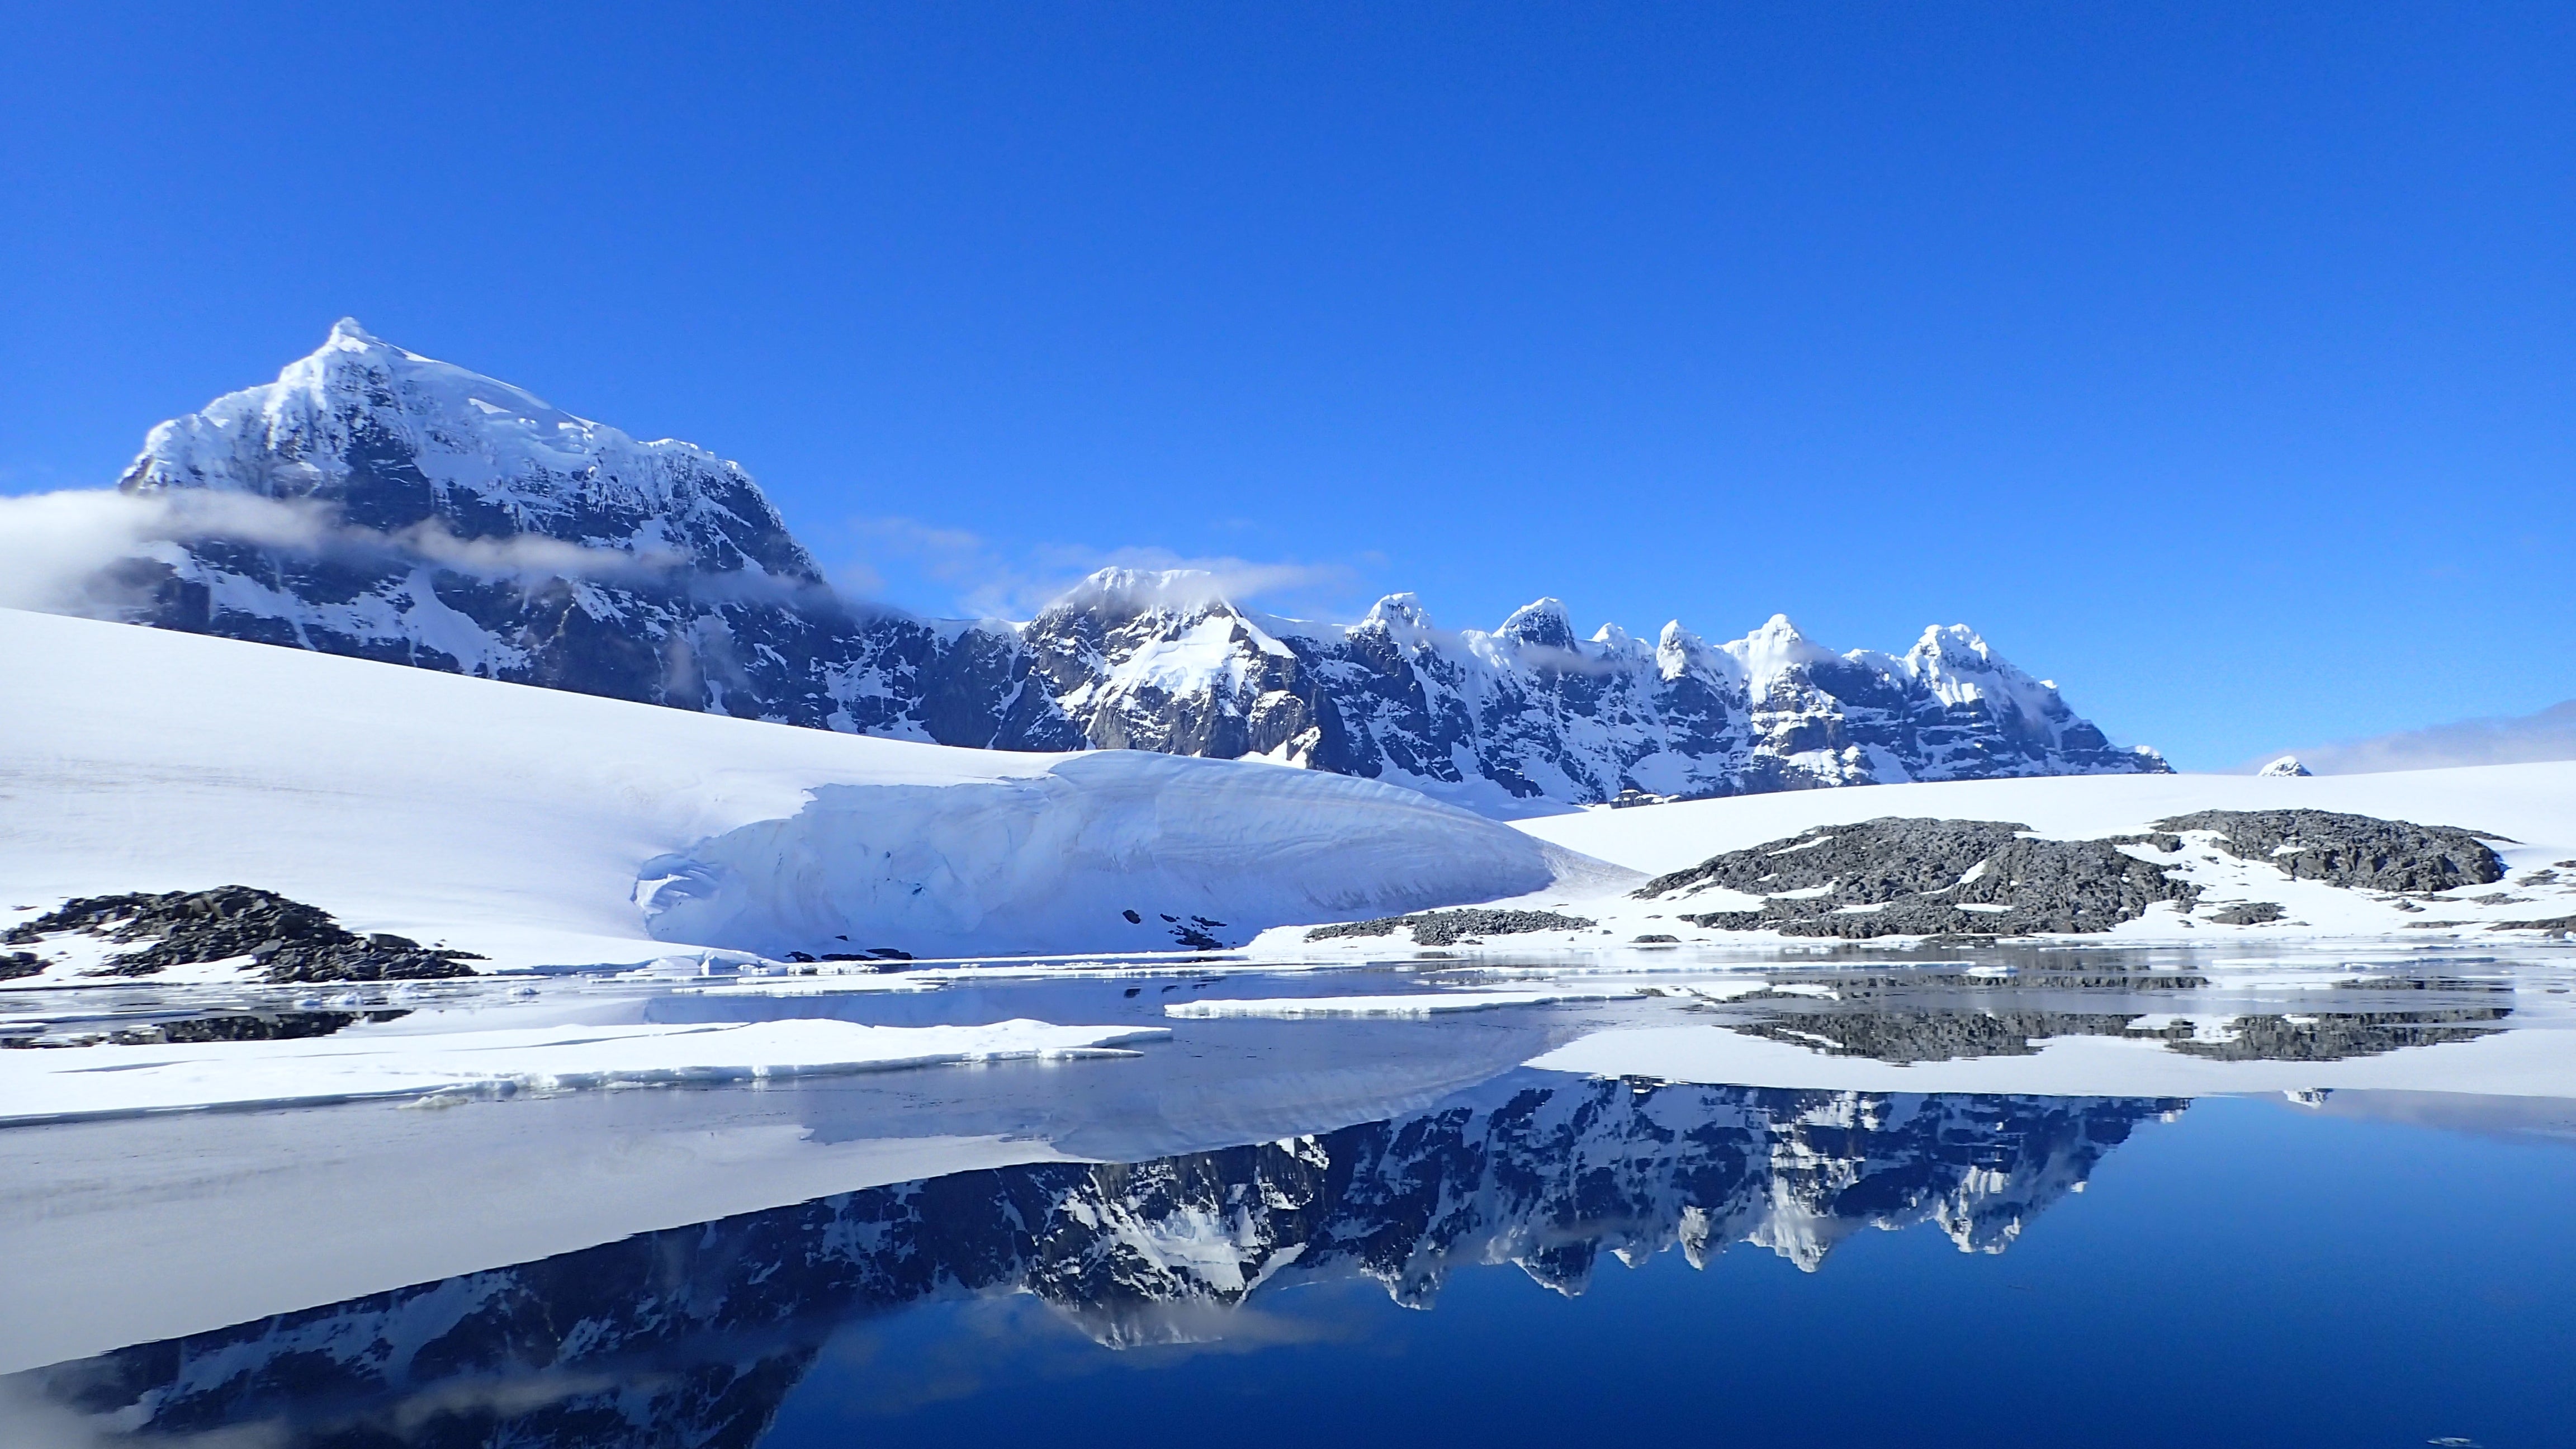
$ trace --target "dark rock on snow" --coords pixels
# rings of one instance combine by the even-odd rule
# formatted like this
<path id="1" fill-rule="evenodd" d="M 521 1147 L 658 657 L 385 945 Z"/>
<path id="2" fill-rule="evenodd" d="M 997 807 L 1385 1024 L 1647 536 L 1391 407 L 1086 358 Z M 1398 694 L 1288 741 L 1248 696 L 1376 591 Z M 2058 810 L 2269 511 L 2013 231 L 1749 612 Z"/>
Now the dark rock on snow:
<path id="1" fill-rule="evenodd" d="M 2469 884 L 2488 884 L 2504 878 L 2504 864 L 2484 840 L 2502 838 L 2489 833 L 2317 810 L 2231 811 L 2211 810 L 2156 822 L 2166 831 L 2208 830 L 2221 836 L 2221 848 L 2237 857 L 2276 865 L 2292 878 L 2320 880 L 2333 885 L 2396 892 L 2435 892 Z"/>
<path id="2" fill-rule="evenodd" d="M 2028 837 L 2026 826 L 1997 822 L 1884 818 L 1849 826 L 1819 827 L 1803 835 L 1729 853 L 1649 881 L 1639 898 L 1680 898 L 1715 886 L 1765 899 L 1759 908 L 1684 914 L 1679 918 L 1703 927 L 1857 939 L 1896 935 L 1961 936 L 2102 932 L 2165 900 L 2192 911 L 2200 889 L 2121 848 L 2140 846 L 2179 857 L 2186 832 L 2210 832 L 2227 854 L 2278 867 L 2287 877 L 2390 892 L 2432 892 L 2502 879 L 2504 865 L 2479 832 L 2316 810 L 2206 811 L 2159 821 L 2154 832 L 2095 840 L 2047 840 Z M 2285 918 L 2280 903 L 2232 902 L 2207 916 L 2214 923 L 2251 926 Z"/>
<path id="3" fill-rule="evenodd" d="M 1691 868 L 1655 878 L 1635 894 L 1641 898 L 1680 897 L 1711 886 L 1768 898 L 1758 909 L 1685 914 L 1680 918 L 1705 927 L 1856 939 L 1898 935 L 2100 932 L 2141 915 L 2157 901 L 2176 901 L 2189 909 L 2197 889 L 2167 876 L 2166 868 L 2137 860 L 2108 840 L 2062 841 L 2028 838 L 2022 825 L 1999 822 L 1884 818 L 1849 826 L 1821 827 L 1799 836 L 1720 855 Z"/>
<path id="4" fill-rule="evenodd" d="M 2499 923 L 2489 928 L 2496 931 L 2534 931 L 2556 937 L 2576 935 L 2576 915 Z"/>
<path id="5" fill-rule="evenodd" d="M 463 951 L 424 947 L 408 938 L 387 934 L 357 935 L 339 926 L 328 913 L 268 891 L 234 885 L 196 892 L 142 893 L 73 899 L 57 910 L 0 934 L 0 945 L 37 946 L 50 937 L 76 932 L 138 947 L 110 958 L 93 976 L 142 978 L 178 966 L 249 957 L 261 980 L 276 983 L 447 978 L 475 974 L 465 962 L 483 958 Z"/>

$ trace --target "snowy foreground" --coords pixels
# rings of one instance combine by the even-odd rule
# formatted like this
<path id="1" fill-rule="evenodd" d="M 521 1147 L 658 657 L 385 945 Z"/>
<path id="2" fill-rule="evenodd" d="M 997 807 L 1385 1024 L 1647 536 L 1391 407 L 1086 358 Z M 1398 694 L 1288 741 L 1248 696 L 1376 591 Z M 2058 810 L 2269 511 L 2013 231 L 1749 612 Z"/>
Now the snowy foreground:
<path id="1" fill-rule="evenodd" d="M 355 932 L 388 932 L 481 954 L 494 969 L 644 965 L 690 946 L 769 955 L 892 946 L 919 957 L 1078 951 L 1148 951 L 1240 941 L 1265 926 L 1413 910 L 1539 890 L 1556 876 L 1554 846 L 1392 786 L 1290 768 L 1126 752 L 1055 755 L 945 748 L 751 722 L 130 626 L 0 610 L 0 789 L 11 817 L 0 850 L 1 927 L 78 896 L 249 885 L 323 908 Z"/>
<path id="2" fill-rule="evenodd" d="M 1257 959 L 1349 960 L 1411 955 L 1404 933 L 1309 942 L 1312 925 L 1488 901 L 1554 912 L 1592 925 L 1479 939 L 1457 951 L 1596 949 L 1650 935 L 1735 947 L 1781 938 L 1680 924 L 1678 914 L 1759 904 L 1727 891 L 1680 901 L 1634 897 L 1643 877 L 1822 826 L 1892 815 L 2016 822 L 2050 838 L 2106 838 L 2195 810 L 2317 808 L 2491 832 L 2507 880 L 2408 899 L 2299 879 L 2195 842 L 2167 864 L 2215 904 L 2277 902 L 2276 920 L 2234 926 L 2160 905 L 2089 944 L 2373 937 L 2444 940 L 2576 912 L 2576 763 L 2328 777 L 2086 776 L 1817 790 L 1561 815 L 1505 826 L 1366 780 L 1265 765 L 1126 752 L 1054 755 L 956 749 L 788 728 L 162 631 L 0 610 L 0 666 L 26 685 L 0 699 L 0 783 L 13 818 L 0 843 L 0 926 L 20 923 L 72 896 L 249 885 L 321 907 L 356 932 L 390 932 L 479 954 L 495 969 L 714 965 L 889 948 L 923 959 L 1250 948 Z M 71 985 L 101 952 L 74 939 L 55 968 L 11 987 Z M 217 964 L 188 973 L 218 982 L 240 971 Z"/>

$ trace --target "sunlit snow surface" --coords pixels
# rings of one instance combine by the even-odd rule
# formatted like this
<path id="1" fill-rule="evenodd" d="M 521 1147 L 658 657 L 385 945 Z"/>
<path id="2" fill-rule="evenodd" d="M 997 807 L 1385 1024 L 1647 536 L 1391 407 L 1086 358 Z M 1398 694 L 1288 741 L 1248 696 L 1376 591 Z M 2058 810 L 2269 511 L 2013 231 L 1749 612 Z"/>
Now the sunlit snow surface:
<path id="1" fill-rule="evenodd" d="M 637 965 L 665 958 L 901 949 L 914 956 L 1083 950 L 1154 951 L 1242 941 L 1266 926 L 1422 909 L 1543 888 L 1564 852 L 1501 825 L 1387 785 L 1277 766 L 1124 752 L 1054 755 L 956 749 L 772 725 L 153 630 L 0 609 L 0 669 L 31 686 L 0 693 L 0 786 L 11 811 L 0 849 L 0 926 L 18 923 L 70 896 L 250 885 L 324 908 L 354 931 L 385 931 L 481 953 L 499 968 Z"/>
<path id="2" fill-rule="evenodd" d="M 1168 1035 L 1154 1029 L 1067 1027 L 1020 1019 L 979 1026 L 890 1027 L 812 1020 L 686 1025 L 563 1026 L 421 1031 L 365 1023 L 325 1037 L 260 1042 L 119 1044 L 97 1049 L 26 1049 L 0 1056 L 0 1126 L 205 1109 L 279 1109 L 384 1099 L 424 1101 L 628 1087 L 764 1083 L 800 1077 L 1030 1058 L 1070 1059 Z"/>

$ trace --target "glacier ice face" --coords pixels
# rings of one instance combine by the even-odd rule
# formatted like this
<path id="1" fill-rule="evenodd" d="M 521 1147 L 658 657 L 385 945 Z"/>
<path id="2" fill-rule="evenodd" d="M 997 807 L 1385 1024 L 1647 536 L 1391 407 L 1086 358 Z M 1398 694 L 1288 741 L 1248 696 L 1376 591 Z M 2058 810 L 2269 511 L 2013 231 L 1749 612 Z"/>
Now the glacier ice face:
<path id="1" fill-rule="evenodd" d="M 1553 881 L 1552 848 L 1509 828 L 1372 781 L 1320 779 L 1304 772 L 1132 751 L 1106 751 L 1067 759 L 1041 776 L 969 784 L 820 786 L 794 817 L 754 822 L 645 864 L 635 894 L 656 939 L 758 952 L 768 956 L 854 954 L 888 944 L 927 958 L 1012 952 L 1139 951 L 1238 945 L 1272 925 L 1380 914 L 1538 890 Z"/>
<path id="2" fill-rule="evenodd" d="M 637 440 L 500 382 L 390 345 L 348 321 L 278 378 L 155 428 L 119 487 L 134 496 L 269 504 L 283 523 L 251 529 L 217 509 L 119 572 L 137 622 L 790 724 L 959 745 L 1027 750 L 1126 748 L 1213 758 L 1254 757 L 1404 785 L 1491 815 L 1527 815 L 1583 804 L 1871 783 L 2165 770 L 2153 751 L 2122 749 L 1962 625 L 1929 629 L 1905 655 L 1824 649 L 1780 615 L 1741 639 L 1712 645 L 1673 622 L 1649 645 L 1613 625 L 1579 638 L 1561 601 L 1539 599 L 1488 632 L 1439 630 L 1412 594 L 1390 595 L 1349 627 L 1277 618 L 1237 608 L 1206 574 L 1104 569 L 1025 623 L 931 621 L 841 600 L 744 470 L 687 442 Z"/>

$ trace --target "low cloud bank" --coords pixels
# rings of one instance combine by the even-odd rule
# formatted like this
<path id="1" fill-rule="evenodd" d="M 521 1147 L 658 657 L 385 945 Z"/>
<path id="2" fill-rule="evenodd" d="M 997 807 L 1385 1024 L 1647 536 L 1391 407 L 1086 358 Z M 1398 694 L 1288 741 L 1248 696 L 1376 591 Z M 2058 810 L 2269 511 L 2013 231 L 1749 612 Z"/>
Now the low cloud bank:
<path id="1" fill-rule="evenodd" d="M 677 583 L 702 602 L 785 600 L 809 611 L 872 613 L 887 607 L 840 596 L 816 582 L 748 571 L 714 572 L 692 568 L 688 556 L 668 549 L 587 546 L 537 534 L 466 538 L 433 519 L 392 531 L 352 525 L 335 503 L 196 489 L 127 493 L 112 488 L 0 497 L 0 607 L 99 618 L 122 618 L 142 599 L 133 565 L 138 561 L 182 562 L 178 547 L 210 540 L 367 564 L 424 565 L 480 578 L 535 582 L 558 577 L 638 584 Z M 1100 560 L 1139 572 L 1164 603 L 1182 604 L 1301 588 L 1344 578 L 1339 569 L 1229 559 L 1186 559 L 1157 550 L 1119 550 L 1085 559 L 1085 572 Z M 1019 580 L 1005 601 L 996 594 L 981 616 L 1026 618 L 1079 584 L 1060 570 Z M 848 581 L 864 594 L 884 583 L 872 571 Z M 941 535 L 956 547 L 983 547 L 971 534 Z"/>
<path id="2" fill-rule="evenodd" d="M 390 532 L 352 525 L 330 504 L 210 490 L 132 494 L 95 488 L 0 498 L 0 607 L 110 618 L 125 600 L 118 565 L 167 555 L 166 546 L 209 539 L 330 556 L 414 561 L 486 578 L 528 577 L 643 578 L 667 575 L 686 561 L 676 553 L 583 546 L 537 535 L 463 539 L 432 520 Z"/>
<path id="3" fill-rule="evenodd" d="M 1104 567 L 1163 577 L 1161 601 L 1183 607 L 1222 599 L 1239 605 L 1260 596 L 1308 617 L 1335 617 L 1329 603 L 1357 587 L 1357 576 L 1348 565 L 1249 560 L 1228 555 L 1193 556 L 1153 547 L 1100 548 L 1068 542 L 1011 547 L 968 530 L 935 526 L 903 516 L 850 519 L 842 529 L 855 543 L 861 560 L 844 566 L 845 581 L 862 592 L 882 590 L 892 573 L 953 590 L 949 607 L 973 618 L 1024 620 L 1081 588 Z"/>
<path id="4" fill-rule="evenodd" d="M 2569 700 L 2527 716 L 2473 719 L 2294 751 L 2299 760 L 2317 774 L 2348 774 L 2470 766 L 2576 760 L 2576 700 Z M 2249 770 L 2278 757 L 2277 752 L 2247 766 Z"/>

